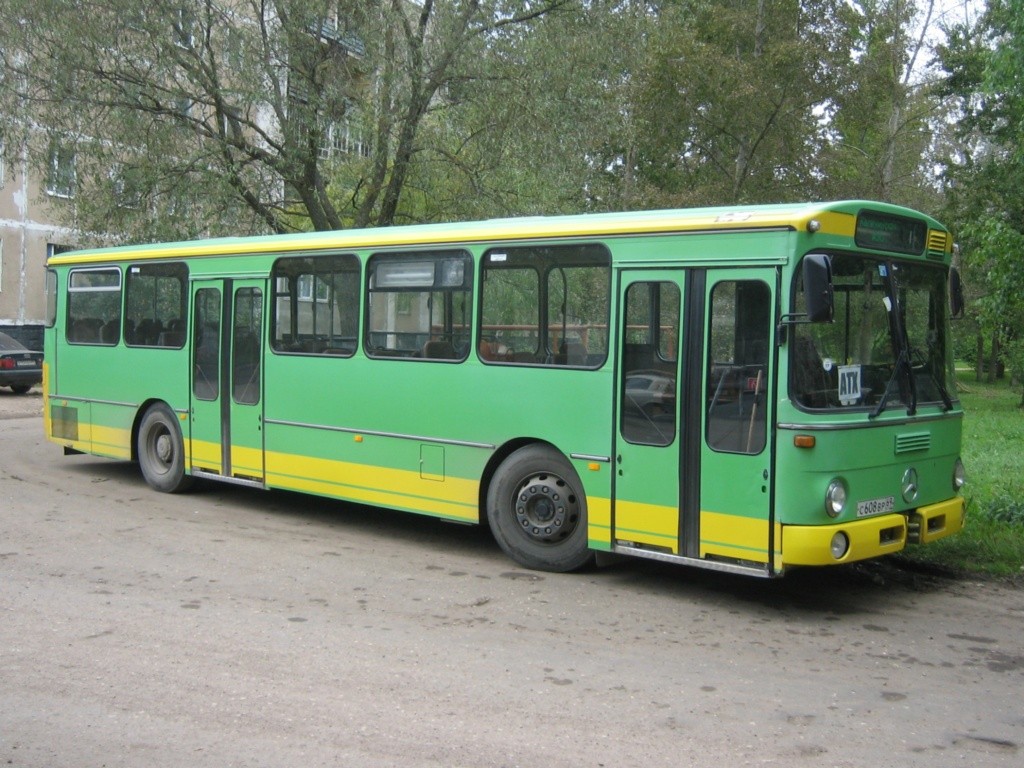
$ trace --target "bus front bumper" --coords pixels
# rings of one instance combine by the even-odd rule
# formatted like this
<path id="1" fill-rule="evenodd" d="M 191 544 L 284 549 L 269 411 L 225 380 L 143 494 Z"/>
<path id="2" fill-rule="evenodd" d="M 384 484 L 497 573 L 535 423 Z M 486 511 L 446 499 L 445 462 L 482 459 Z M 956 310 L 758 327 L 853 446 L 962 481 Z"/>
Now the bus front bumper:
<path id="1" fill-rule="evenodd" d="M 821 526 L 782 526 L 782 567 L 804 565 L 827 565 L 855 562 L 901 551 L 909 543 L 927 544 L 958 532 L 963 528 L 965 520 L 965 504 L 963 498 L 957 497 L 946 501 L 918 508 L 907 514 L 889 514 L 843 523 Z"/>

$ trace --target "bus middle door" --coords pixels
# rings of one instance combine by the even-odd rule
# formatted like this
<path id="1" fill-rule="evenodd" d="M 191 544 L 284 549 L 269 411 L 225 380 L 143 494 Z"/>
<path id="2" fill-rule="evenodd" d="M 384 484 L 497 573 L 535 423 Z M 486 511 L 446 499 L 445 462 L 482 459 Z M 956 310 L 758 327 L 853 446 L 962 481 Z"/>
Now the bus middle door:
<path id="1" fill-rule="evenodd" d="M 192 383 L 190 450 L 191 469 L 194 474 L 262 484 L 264 477 L 262 378 L 263 281 L 222 279 L 193 282 Z"/>

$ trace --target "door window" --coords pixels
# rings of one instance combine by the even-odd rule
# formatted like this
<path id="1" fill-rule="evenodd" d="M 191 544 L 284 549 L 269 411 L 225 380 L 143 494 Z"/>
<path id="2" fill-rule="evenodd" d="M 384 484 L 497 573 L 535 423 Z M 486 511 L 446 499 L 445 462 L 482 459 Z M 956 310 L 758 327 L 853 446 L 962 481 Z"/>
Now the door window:
<path id="1" fill-rule="evenodd" d="M 626 292 L 623 333 L 623 373 L 621 397 L 621 432 L 624 439 L 632 443 L 659 446 L 672 444 L 676 435 L 678 346 L 680 309 L 680 290 L 674 282 L 640 282 L 630 285 Z"/>
<path id="2" fill-rule="evenodd" d="M 707 356 L 707 400 L 706 439 L 709 446 L 716 451 L 750 454 L 761 453 L 766 443 L 766 398 L 771 310 L 771 295 L 767 285 L 759 281 L 724 281 L 716 284 L 711 291 Z"/>
<path id="3" fill-rule="evenodd" d="M 199 400 L 217 400 L 219 387 L 220 336 L 221 308 L 220 291 L 211 287 L 197 290 L 195 295 L 194 360 L 193 393 Z"/>
<path id="4" fill-rule="evenodd" d="M 262 324 L 262 292 L 256 288 L 241 288 L 235 294 L 235 307 L 232 332 L 232 389 L 235 403 L 250 405 L 258 403 L 260 399 L 260 360 L 261 356 L 260 335 Z"/>

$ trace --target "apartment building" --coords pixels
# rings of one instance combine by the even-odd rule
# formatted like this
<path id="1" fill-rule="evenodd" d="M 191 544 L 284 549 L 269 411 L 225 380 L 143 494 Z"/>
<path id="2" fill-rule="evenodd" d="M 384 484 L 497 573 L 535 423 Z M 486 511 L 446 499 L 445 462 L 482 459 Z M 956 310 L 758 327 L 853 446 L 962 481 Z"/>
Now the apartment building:
<path id="1" fill-rule="evenodd" d="M 45 263 L 50 254 L 74 247 L 78 242 L 76 232 L 61 222 L 73 220 L 75 181 L 74 156 L 70 152 L 55 150 L 48 171 L 43 177 L 30 171 L 26 156 L 5 158 L 0 152 L 0 330 L 34 349 L 42 349 L 42 331 L 46 317 Z"/>
<path id="2" fill-rule="evenodd" d="M 27 153 L 10 146 L 7 153 L 0 152 L 0 330 L 18 339 L 31 348 L 41 348 L 43 327 L 46 319 L 45 266 L 47 258 L 54 253 L 80 246 L 85 240 L 75 228 L 75 196 L 82 190 L 76 172 L 74 151 L 71 145 L 53 144 L 47 167 L 41 169 L 29 163 Z M 342 162 L 354 157 L 367 158 L 370 150 L 362 129 L 355 104 L 365 92 L 369 80 L 368 73 L 359 66 L 351 67 L 351 61 L 360 61 L 364 53 L 362 41 L 340 30 L 336 22 L 327 21 L 312 30 L 312 37 L 338 65 L 346 80 L 344 116 L 337 120 L 322 114 L 324 134 L 319 156 L 321 161 Z M 308 102 L 307 86 L 288 80 L 287 96 L 290 106 Z M 288 204 L 288 187 L 282 183 L 284 205 Z M 274 126 L 266 126 L 267 132 L 274 132 Z"/>

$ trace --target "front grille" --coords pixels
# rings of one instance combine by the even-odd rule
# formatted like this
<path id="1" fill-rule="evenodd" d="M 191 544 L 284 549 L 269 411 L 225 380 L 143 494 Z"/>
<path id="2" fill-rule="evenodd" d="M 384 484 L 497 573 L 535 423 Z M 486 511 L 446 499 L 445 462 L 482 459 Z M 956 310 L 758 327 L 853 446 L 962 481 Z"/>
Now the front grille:
<path id="1" fill-rule="evenodd" d="M 895 436 L 895 447 L 894 452 L 896 455 L 913 452 L 929 450 L 931 442 L 931 432 L 922 432 L 918 433 L 906 433 Z"/>

